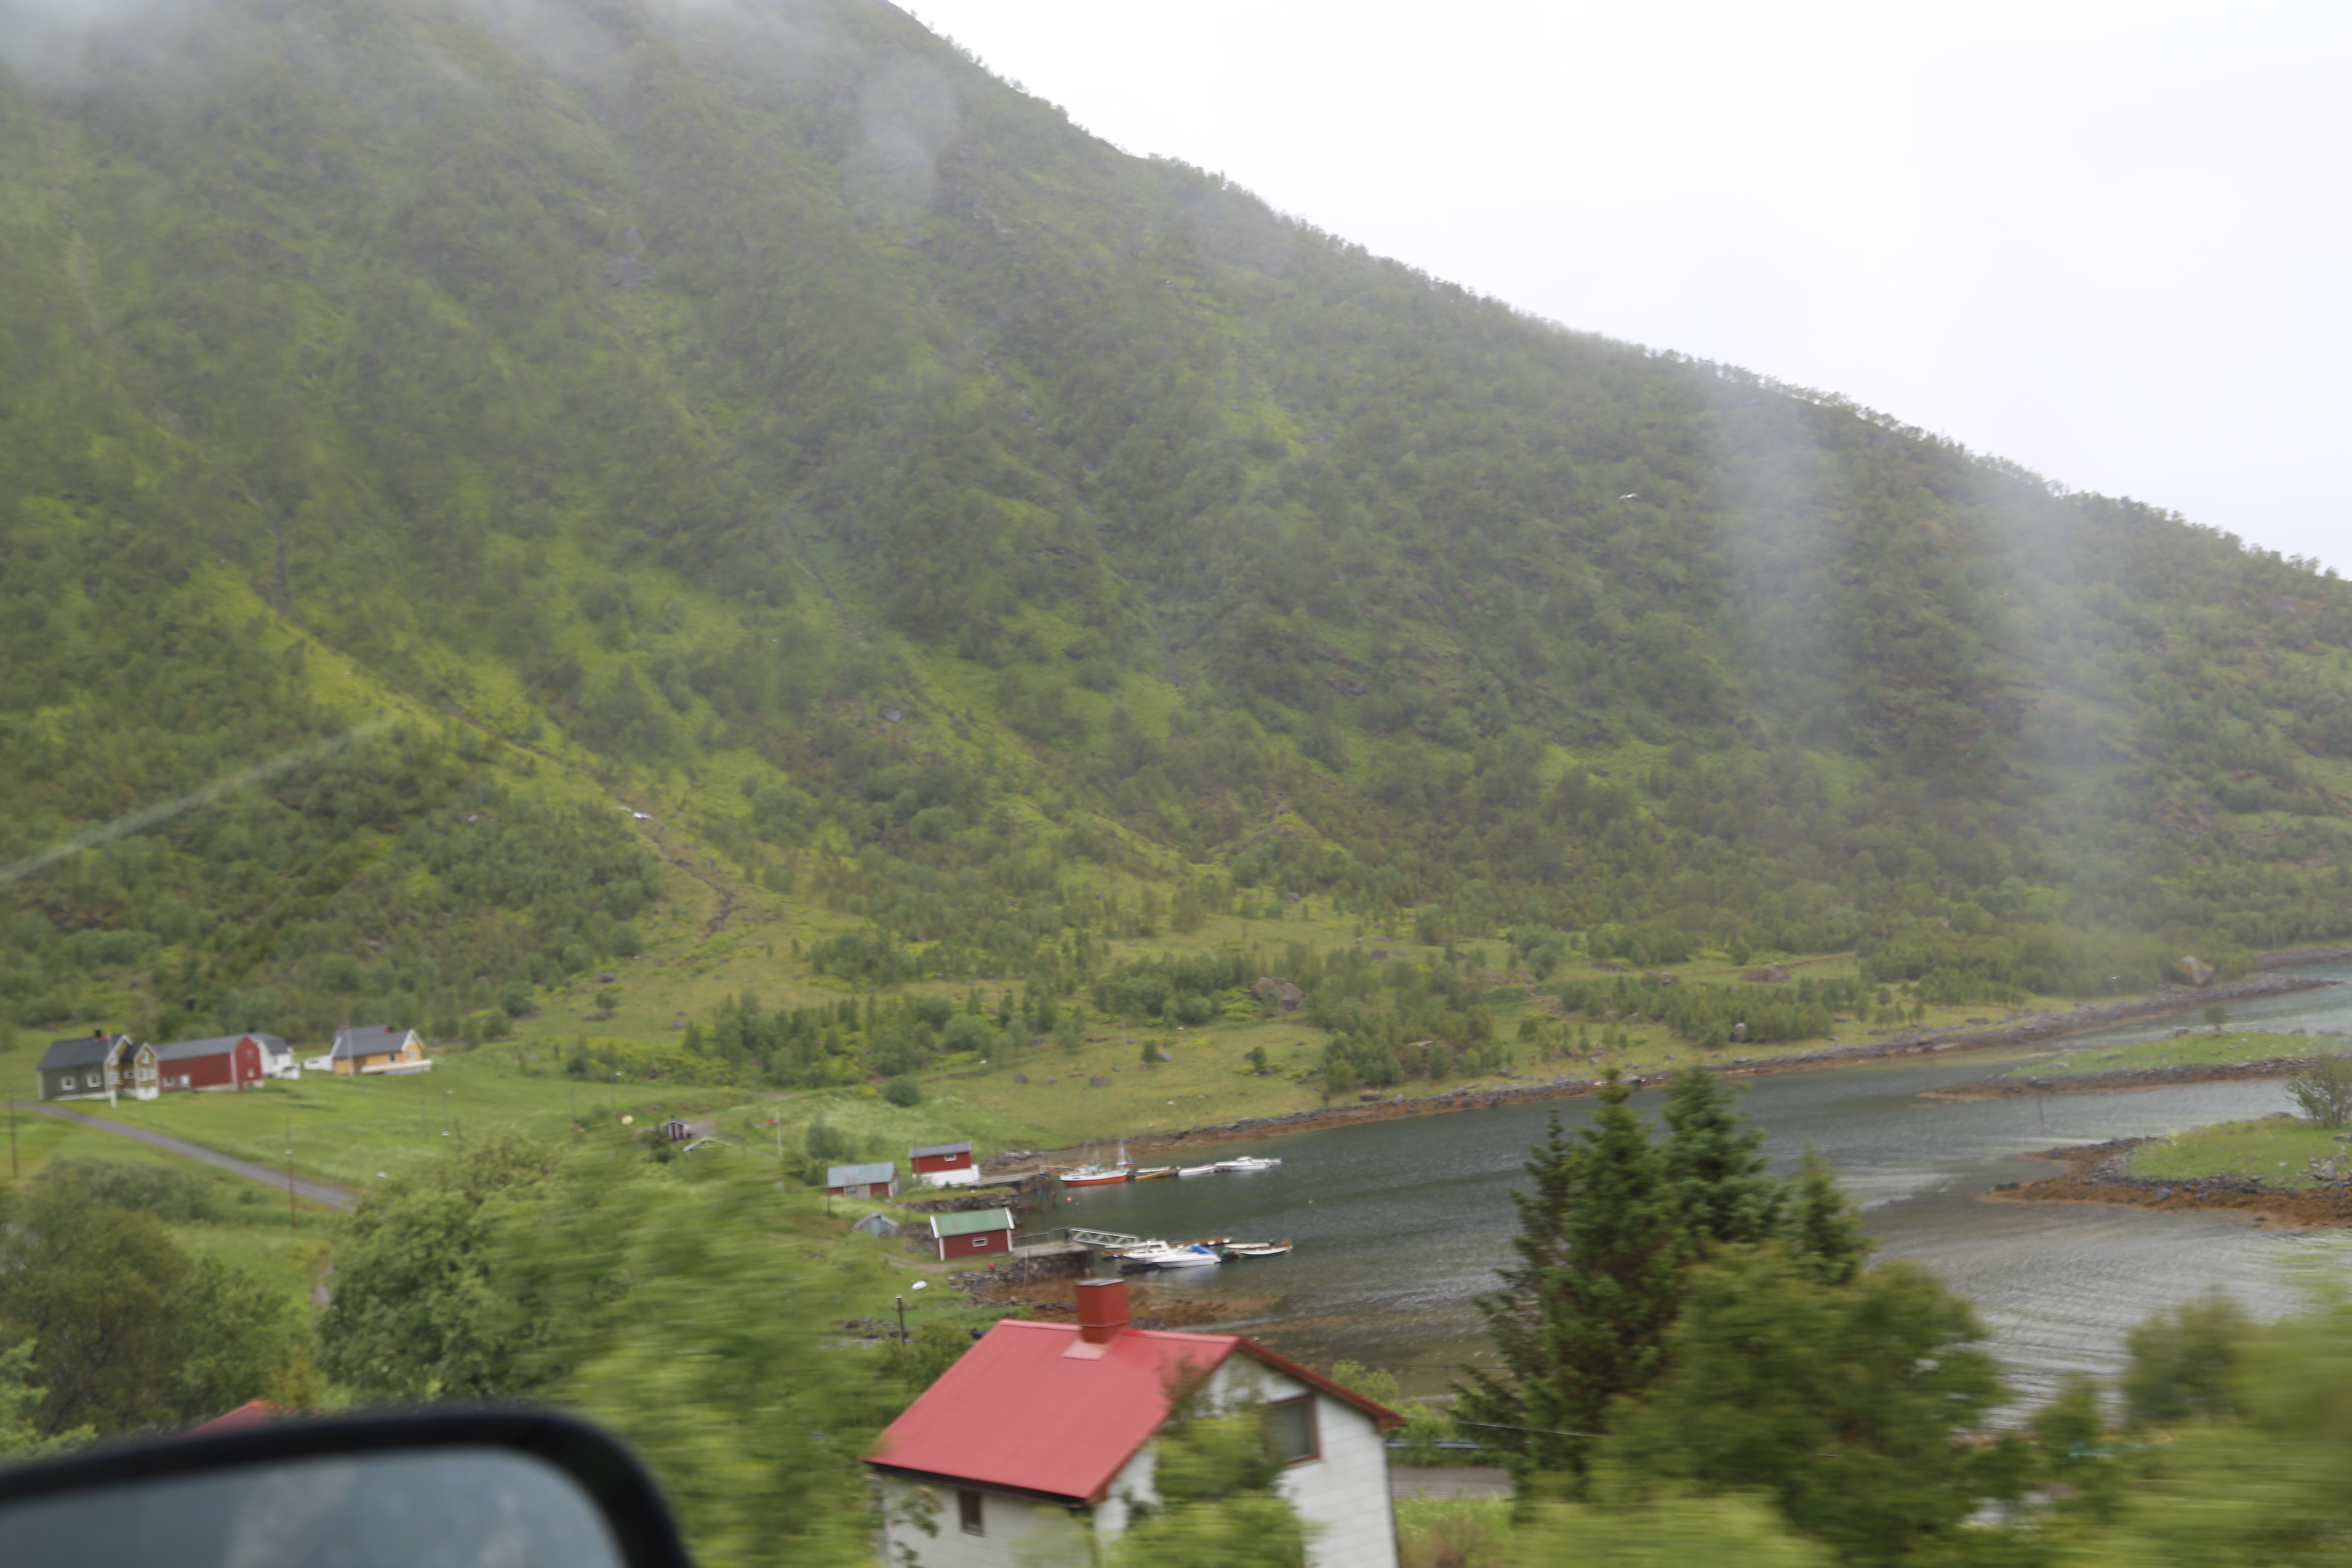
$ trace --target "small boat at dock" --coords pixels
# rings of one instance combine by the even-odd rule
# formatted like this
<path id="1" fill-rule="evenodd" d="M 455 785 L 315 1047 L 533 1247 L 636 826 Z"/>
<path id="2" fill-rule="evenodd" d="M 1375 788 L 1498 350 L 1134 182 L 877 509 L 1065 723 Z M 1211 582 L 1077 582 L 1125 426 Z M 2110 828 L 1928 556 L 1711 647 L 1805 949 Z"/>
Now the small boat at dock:
<path id="1" fill-rule="evenodd" d="M 1286 1238 L 1279 1242 L 1228 1243 L 1221 1249 L 1228 1259 L 1266 1258 L 1286 1256 L 1292 1251 L 1293 1243 Z"/>
<path id="2" fill-rule="evenodd" d="M 1219 1167 L 1213 1164 L 1205 1164 L 1201 1166 L 1181 1167 L 1176 1170 L 1176 1175 L 1180 1178 L 1191 1178 L 1217 1173 Z"/>
<path id="3" fill-rule="evenodd" d="M 1125 1165 L 1111 1166 L 1087 1165 L 1071 1168 L 1059 1173 L 1059 1179 L 1065 1187 L 1076 1187 L 1122 1184 L 1130 1180 L 1130 1170 Z"/>
<path id="4" fill-rule="evenodd" d="M 1135 1272 L 1168 1268 L 1212 1266 L 1221 1263 L 1223 1259 L 1218 1250 L 1205 1244 L 1195 1242 L 1149 1249 L 1130 1249 L 1119 1257 L 1118 1266 L 1122 1272 Z"/>
<path id="5" fill-rule="evenodd" d="M 1135 1170 L 1132 1174 L 1132 1180 L 1139 1182 L 1144 1181 L 1173 1178 L 1179 1173 L 1175 1166 L 1163 1166 Z"/>
<path id="6" fill-rule="evenodd" d="M 1229 1160 L 1217 1162 L 1213 1169 L 1220 1173 L 1242 1173 L 1264 1171 L 1279 1167 L 1283 1162 L 1278 1158 L 1267 1158 L 1243 1156 Z"/>

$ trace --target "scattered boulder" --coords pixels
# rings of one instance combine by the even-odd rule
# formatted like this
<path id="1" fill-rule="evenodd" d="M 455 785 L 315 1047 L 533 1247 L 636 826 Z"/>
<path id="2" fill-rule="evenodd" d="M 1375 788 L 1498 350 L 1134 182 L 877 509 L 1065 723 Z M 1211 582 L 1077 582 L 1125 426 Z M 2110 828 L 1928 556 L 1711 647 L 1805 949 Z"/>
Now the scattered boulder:
<path id="1" fill-rule="evenodd" d="M 1017 1085 L 1026 1086 L 1030 1081 L 1025 1074 L 1017 1072 L 1013 1075 L 1013 1082 Z"/>
<path id="2" fill-rule="evenodd" d="M 1103 1088 L 1110 1086 L 1110 1079 L 1104 1075 L 1095 1075 L 1090 1077 L 1088 1086 L 1094 1088 Z"/>
<path id="3" fill-rule="evenodd" d="M 1784 983 L 1790 978 L 1788 969 L 1778 964 L 1766 964 L 1748 970 L 1741 976 L 1743 981 L 1758 983 Z"/>
<path id="4" fill-rule="evenodd" d="M 1274 1005 L 1285 1011 L 1296 1010 L 1303 1002 L 1304 994 L 1301 989 L 1288 980 L 1261 976 L 1252 987 L 1252 995 L 1261 1001 Z"/>
<path id="5" fill-rule="evenodd" d="M 2176 970 L 2189 984 L 2201 987 L 2209 984 L 2217 973 L 2215 967 L 2191 955 L 2185 955 L 2175 963 Z"/>

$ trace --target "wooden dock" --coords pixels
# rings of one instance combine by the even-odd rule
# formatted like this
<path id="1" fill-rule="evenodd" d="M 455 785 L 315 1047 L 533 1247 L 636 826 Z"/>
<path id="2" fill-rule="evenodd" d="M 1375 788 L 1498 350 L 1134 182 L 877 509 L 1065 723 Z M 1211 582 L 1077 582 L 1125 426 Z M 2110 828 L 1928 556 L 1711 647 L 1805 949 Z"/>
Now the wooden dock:
<path id="1" fill-rule="evenodd" d="M 1055 1240 L 1016 1246 L 1010 1256 L 1018 1260 L 1052 1258 L 1087 1256 L 1091 1250 L 1085 1243 L 1066 1240 Z"/>

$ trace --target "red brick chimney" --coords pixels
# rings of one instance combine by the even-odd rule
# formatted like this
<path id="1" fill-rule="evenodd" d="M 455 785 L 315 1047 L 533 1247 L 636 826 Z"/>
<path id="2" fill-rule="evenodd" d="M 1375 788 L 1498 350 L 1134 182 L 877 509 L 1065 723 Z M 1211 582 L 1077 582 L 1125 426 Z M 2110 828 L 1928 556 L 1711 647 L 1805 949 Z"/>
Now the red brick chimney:
<path id="1" fill-rule="evenodd" d="M 1129 1318 L 1126 1281 L 1122 1279 L 1083 1280 L 1076 1288 L 1077 1316 L 1082 1342 L 1090 1344 L 1107 1344 L 1129 1325 Z"/>

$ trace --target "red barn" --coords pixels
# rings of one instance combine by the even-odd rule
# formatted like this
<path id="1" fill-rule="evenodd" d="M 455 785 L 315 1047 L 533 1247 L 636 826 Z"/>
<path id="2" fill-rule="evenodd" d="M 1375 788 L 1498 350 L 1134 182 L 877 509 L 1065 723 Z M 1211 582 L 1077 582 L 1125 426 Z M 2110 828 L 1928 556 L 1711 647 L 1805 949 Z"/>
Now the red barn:
<path id="1" fill-rule="evenodd" d="M 910 1169 L 915 1182 L 934 1186 L 971 1184 L 977 1181 L 979 1172 L 973 1156 L 971 1142 L 913 1147 L 910 1151 Z"/>
<path id="2" fill-rule="evenodd" d="M 828 1168 L 826 1181 L 828 1194 L 856 1199 L 885 1199 L 897 1196 L 898 1188 L 895 1162 L 883 1162 L 872 1163 L 833 1166 Z"/>
<path id="3" fill-rule="evenodd" d="M 1015 1223 L 1011 1210 L 995 1210 L 933 1215 L 930 1220 L 938 1257 L 941 1261 L 973 1257 L 992 1259 L 1011 1256 Z"/>
<path id="4" fill-rule="evenodd" d="M 174 1042 L 153 1047 L 161 1090 L 240 1089 L 260 1082 L 268 1073 L 268 1054 L 257 1037 L 249 1034 Z"/>

